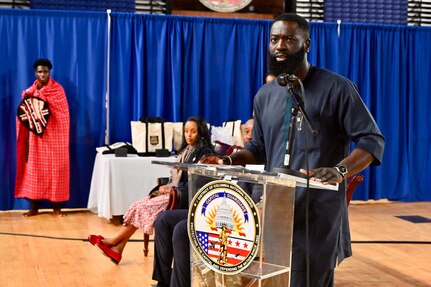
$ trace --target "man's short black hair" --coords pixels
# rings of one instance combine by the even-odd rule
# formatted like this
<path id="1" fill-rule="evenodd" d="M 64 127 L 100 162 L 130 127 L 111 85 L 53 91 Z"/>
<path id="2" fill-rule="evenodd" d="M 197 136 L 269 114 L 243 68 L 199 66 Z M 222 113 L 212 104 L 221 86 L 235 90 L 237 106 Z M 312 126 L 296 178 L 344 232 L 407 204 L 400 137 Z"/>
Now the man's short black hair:
<path id="1" fill-rule="evenodd" d="M 50 71 L 52 68 L 52 64 L 50 60 L 48 59 L 41 58 L 41 59 L 36 60 L 33 65 L 35 71 L 36 71 L 38 66 L 44 66 L 48 68 Z"/>
<path id="2" fill-rule="evenodd" d="M 309 37 L 310 33 L 310 27 L 308 21 L 304 18 L 297 14 L 291 13 L 284 13 L 275 18 L 274 23 L 278 21 L 291 21 L 296 22 L 299 26 L 300 30 L 304 32 L 307 37 Z"/>

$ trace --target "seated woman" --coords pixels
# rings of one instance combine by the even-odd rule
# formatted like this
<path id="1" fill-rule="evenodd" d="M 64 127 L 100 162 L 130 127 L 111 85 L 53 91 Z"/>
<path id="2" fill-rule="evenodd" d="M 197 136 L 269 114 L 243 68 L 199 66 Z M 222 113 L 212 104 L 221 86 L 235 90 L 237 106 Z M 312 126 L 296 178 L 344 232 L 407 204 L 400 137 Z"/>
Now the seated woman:
<path id="1" fill-rule="evenodd" d="M 154 222 L 158 214 L 166 209 L 169 201 L 170 192 L 172 187 L 176 187 L 179 194 L 182 199 L 177 208 L 187 208 L 188 204 L 188 187 L 187 182 L 188 178 L 187 173 L 173 168 L 171 171 L 171 176 L 170 181 L 167 185 L 163 185 L 158 188 L 158 191 L 132 204 L 123 217 L 123 225 L 117 234 L 109 238 L 105 238 L 100 235 L 88 235 L 89 242 L 98 248 L 117 265 L 122 260 L 122 253 L 128 241 L 137 229 L 141 229 L 145 233 L 152 235 Z M 179 151 L 178 162 L 191 163 L 196 163 L 205 155 L 213 153 L 209 132 L 206 121 L 200 117 L 195 116 L 187 119 L 183 131 L 183 144 Z"/>

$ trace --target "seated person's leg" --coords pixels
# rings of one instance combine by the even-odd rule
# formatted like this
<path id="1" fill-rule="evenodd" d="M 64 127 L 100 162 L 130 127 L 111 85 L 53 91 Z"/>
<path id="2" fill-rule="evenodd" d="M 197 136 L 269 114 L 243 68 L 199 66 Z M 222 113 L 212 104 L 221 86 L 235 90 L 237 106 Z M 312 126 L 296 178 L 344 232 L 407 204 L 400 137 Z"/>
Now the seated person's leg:
<path id="1" fill-rule="evenodd" d="M 159 282 L 158 286 L 169 286 L 172 271 L 173 249 L 173 245 L 172 241 L 174 229 L 177 223 L 187 218 L 188 210 L 168 210 L 160 213 L 156 219 L 154 226 L 155 231 L 154 246 L 154 265 L 152 278 Z"/>
<path id="2" fill-rule="evenodd" d="M 190 272 L 190 247 L 188 234 L 187 227 L 187 220 L 183 220 L 178 223 L 175 227 L 172 240 L 173 244 L 174 260 L 173 270 L 171 280 L 171 287 L 189 286 L 191 285 Z"/>
<path id="3" fill-rule="evenodd" d="M 251 197 L 254 203 L 257 203 L 261 201 L 262 200 L 263 190 L 263 185 L 259 184 L 254 184 L 252 190 L 252 192 Z"/>

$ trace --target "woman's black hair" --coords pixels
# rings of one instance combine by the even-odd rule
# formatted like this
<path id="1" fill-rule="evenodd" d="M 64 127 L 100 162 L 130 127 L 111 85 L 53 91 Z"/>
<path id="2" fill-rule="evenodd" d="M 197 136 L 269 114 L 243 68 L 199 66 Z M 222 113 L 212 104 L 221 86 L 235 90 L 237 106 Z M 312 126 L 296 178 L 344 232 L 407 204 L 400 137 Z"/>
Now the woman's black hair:
<path id="1" fill-rule="evenodd" d="M 211 142 L 210 132 L 209 131 L 208 126 L 206 122 L 202 117 L 198 116 L 192 116 L 187 119 L 187 121 L 191 121 L 195 122 L 198 128 L 198 138 L 195 148 L 196 146 L 196 152 L 199 153 L 203 148 L 207 147 L 213 149 Z M 187 145 L 187 143 L 185 139 L 184 124 L 183 131 L 183 141 L 181 146 L 178 152 L 179 154 Z"/>

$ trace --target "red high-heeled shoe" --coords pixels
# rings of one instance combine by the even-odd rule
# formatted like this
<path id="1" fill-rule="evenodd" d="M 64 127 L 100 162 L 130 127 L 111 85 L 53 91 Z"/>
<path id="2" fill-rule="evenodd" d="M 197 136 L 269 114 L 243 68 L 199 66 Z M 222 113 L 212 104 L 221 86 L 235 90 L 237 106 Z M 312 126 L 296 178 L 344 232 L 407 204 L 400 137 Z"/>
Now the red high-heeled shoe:
<path id="1" fill-rule="evenodd" d="M 97 244 L 98 243 L 102 243 L 102 241 L 104 238 L 103 236 L 99 235 L 88 235 L 88 241 L 93 245 Z"/>
<path id="2" fill-rule="evenodd" d="M 104 245 L 102 244 L 104 243 L 98 242 L 100 243 L 96 243 L 95 245 L 103 254 L 111 259 L 111 261 L 115 263 L 115 264 L 119 264 L 122 258 L 122 255 L 119 253 Z"/>

